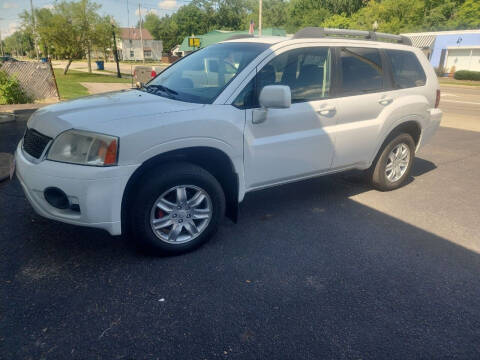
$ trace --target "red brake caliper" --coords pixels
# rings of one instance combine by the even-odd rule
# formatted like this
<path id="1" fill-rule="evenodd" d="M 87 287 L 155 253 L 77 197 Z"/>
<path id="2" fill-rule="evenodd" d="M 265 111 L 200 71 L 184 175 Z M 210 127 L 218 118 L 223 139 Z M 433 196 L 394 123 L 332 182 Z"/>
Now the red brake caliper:
<path id="1" fill-rule="evenodd" d="M 159 219 L 165 216 L 165 214 L 163 210 L 159 208 L 157 208 L 155 214 L 156 219 Z"/>

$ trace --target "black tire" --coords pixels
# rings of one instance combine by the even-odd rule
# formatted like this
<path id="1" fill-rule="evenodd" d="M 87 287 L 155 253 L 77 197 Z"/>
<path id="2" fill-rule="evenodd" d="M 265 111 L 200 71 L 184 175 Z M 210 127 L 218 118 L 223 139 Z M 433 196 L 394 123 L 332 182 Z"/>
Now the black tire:
<path id="1" fill-rule="evenodd" d="M 392 134 L 383 145 L 373 163 L 371 167 L 367 172 L 371 184 L 377 189 L 383 191 L 388 191 L 396 189 L 402 186 L 409 177 L 413 163 L 415 154 L 415 144 L 413 138 L 407 133 Z M 394 181 L 390 181 L 387 177 L 385 169 L 386 169 L 389 154 L 396 146 L 403 143 L 408 146 L 410 152 L 409 161 L 406 170 L 398 180 Z"/>
<path id="2" fill-rule="evenodd" d="M 133 193 L 134 198 L 131 202 L 132 206 L 129 210 L 129 236 L 142 251 L 158 255 L 172 255 L 184 253 L 195 249 L 207 241 L 214 235 L 225 212 L 225 196 L 221 186 L 214 176 L 201 167 L 188 163 L 169 163 L 163 164 L 143 175 L 140 182 L 136 184 L 136 189 Z M 151 212 L 155 202 L 160 196 L 173 187 L 181 185 L 193 185 L 205 191 L 211 200 L 212 213 L 209 223 L 201 233 L 189 242 L 174 244 L 164 241 L 154 233 L 150 221 Z"/>

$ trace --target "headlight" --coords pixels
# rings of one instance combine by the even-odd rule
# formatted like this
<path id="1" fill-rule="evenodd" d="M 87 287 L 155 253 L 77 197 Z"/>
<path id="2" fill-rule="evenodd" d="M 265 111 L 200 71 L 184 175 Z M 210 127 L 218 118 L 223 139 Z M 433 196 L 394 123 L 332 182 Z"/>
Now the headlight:
<path id="1" fill-rule="evenodd" d="M 117 164 L 118 144 L 118 138 L 116 137 L 79 130 L 69 130 L 59 135 L 54 141 L 48 153 L 47 159 L 55 161 L 85 165 L 98 166 L 109 166 Z"/>

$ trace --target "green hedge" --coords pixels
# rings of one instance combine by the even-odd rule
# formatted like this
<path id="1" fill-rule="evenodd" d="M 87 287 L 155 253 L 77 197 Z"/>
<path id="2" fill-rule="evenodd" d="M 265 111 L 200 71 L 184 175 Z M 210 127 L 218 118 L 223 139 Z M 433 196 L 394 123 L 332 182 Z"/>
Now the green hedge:
<path id="1" fill-rule="evenodd" d="M 27 96 L 21 87 L 17 79 L 14 77 L 9 76 L 6 72 L 0 70 L 0 105 L 5 104 L 19 104 L 30 103 L 31 99 Z"/>
<path id="2" fill-rule="evenodd" d="M 478 71 L 471 71 L 465 70 L 461 70 L 454 73 L 454 78 L 458 80 L 473 80 L 480 81 L 480 72 Z"/>

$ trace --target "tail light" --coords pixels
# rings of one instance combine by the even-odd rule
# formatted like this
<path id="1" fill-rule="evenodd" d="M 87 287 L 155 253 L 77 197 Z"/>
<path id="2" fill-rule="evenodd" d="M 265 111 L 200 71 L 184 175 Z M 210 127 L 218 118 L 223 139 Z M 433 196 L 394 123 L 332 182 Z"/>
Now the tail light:
<path id="1" fill-rule="evenodd" d="M 438 108 L 440 102 L 440 98 L 441 94 L 440 89 L 437 89 L 436 94 L 435 108 Z"/>

